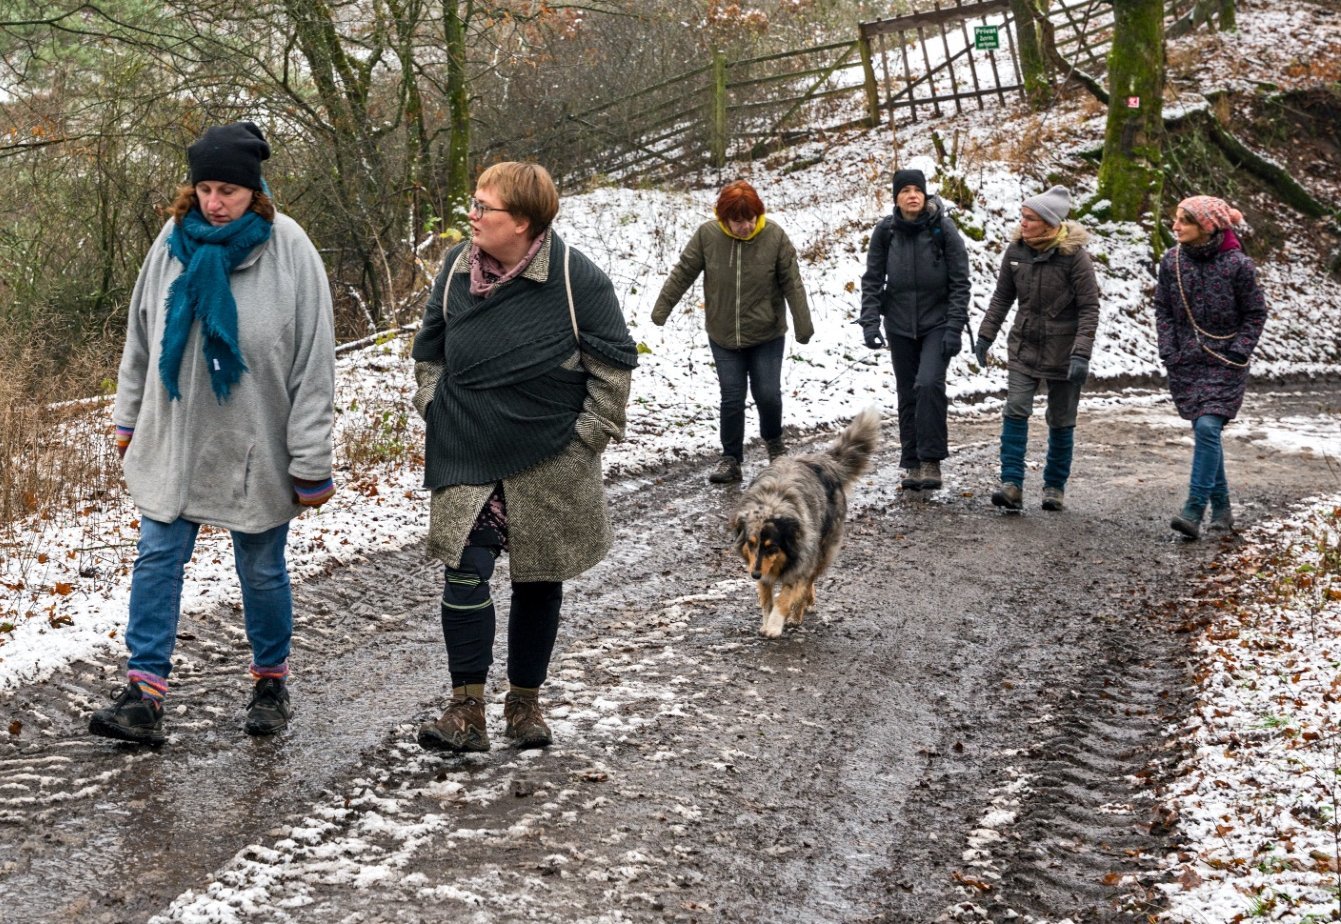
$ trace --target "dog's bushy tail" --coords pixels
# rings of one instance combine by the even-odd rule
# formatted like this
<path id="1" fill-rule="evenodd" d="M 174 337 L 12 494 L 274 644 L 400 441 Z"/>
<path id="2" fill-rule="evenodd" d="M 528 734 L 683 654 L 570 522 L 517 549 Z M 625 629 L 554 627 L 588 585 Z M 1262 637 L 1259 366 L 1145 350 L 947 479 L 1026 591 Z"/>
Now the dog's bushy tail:
<path id="1" fill-rule="evenodd" d="M 839 463 L 844 484 L 849 484 L 866 470 L 871 456 L 879 443 L 880 433 L 880 414 L 876 408 L 870 407 L 860 412 L 837 438 L 827 452 Z"/>

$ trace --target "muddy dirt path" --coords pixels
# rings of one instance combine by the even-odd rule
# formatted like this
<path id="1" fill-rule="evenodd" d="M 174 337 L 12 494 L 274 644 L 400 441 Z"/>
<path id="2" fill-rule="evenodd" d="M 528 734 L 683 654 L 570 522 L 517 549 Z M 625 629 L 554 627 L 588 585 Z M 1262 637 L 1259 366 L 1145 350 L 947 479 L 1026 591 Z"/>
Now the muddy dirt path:
<path id="1" fill-rule="evenodd" d="M 1166 524 L 1181 496 L 1191 449 L 1183 425 L 1131 401 L 1083 407 L 1067 511 L 1048 515 L 1038 509 L 1039 471 L 1031 469 L 1023 515 L 1003 515 L 989 504 L 998 420 L 990 415 L 954 420 L 945 489 L 928 498 L 898 490 L 897 451 L 887 443 L 853 499 L 846 549 L 818 589 L 817 611 L 802 629 L 774 642 L 759 639 L 752 583 L 725 550 L 725 520 L 738 492 L 708 487 L 701 464 L 611 486 L 618 537 L 612 558 L 566 588 L 565 621 L 547 695 L 557 744 L 547 752 L 495 751 L 465 758 L 421 753 L 413 728 L 442 707 L 446 673 L 436 612 L 438 572 L 415 546 L 299 588 L 294 726 L 277 740 L 250 741 L 239 728 L 247 694 L 240 615 L 227 608 L 184 624 L 164 749 L 146 752 L 86 737 L 86 715 L 119 680 L 118 663 L 81 664 L 0 703 L 0 719 L 22 721 L 24 733 L 0 743 L 0 919 L 20 921 L 730 921 L 867 922 L 1121 920 L 1149 905 L 1154 861 L 1178 836 L 1151 824 L 1161 776 L 1177 753 L 1162 735 L 1189 707 L 1177 606 L 1222 544 L 1176 542 Z M 1292 500 L 1339 486 L 1325 459 L 1264 444 L 1263 427 L 1285 417 L 1338 423 L 1341 387 L 1254 393 L 1227 439 L 1228 468 L 1243 525 L 1274 515 Z M 1030 457 L 1041 464 L 1045 426 L 1035 418 Z"/>

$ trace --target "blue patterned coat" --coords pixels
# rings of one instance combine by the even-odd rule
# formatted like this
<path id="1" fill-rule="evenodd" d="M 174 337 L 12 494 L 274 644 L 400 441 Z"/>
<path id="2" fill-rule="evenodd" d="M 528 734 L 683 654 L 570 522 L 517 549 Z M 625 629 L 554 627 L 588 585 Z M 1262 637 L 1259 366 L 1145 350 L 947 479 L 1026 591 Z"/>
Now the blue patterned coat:
<path id="1" fill-rule="evenodd" d="M 1232 420 L 1241 406 L 1248 381 L 1248 363 L 1264 327 L 1267 311 L 1264 295 L 1256 279 L 1255 265 L 1230 233 L 1218 247 L 1188 248 L 1177 246 L 1165 253 L 1160 265 L 1155 296 L 1155 311 L 1159 356 L 1166 368 L 1171 394 L 1181 418 L 1191 420 L 1209 413 Z"/>

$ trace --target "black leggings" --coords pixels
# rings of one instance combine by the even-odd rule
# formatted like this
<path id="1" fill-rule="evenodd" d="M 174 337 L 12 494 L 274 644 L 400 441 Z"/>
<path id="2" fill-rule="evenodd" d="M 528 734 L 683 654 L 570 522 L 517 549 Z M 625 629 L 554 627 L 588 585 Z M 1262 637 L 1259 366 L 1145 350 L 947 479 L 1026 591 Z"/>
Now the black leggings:
<path id="1" fill-rule="evenodd" d="M 441 606 L 442 625 L 453 687 L 485 682 L 493 660 L 492 652 L 496 628 L 496 615 L 489 584 L 498 552 L 494 547 L 470 545 L 464 550 L 459 568 L 447 567 Z M 512 581 L 508 632 L 507 674 L 511 685 L 535 689 L 545 681 L 557 634 L 562 598 L 562 582 L 522 582 Z"/>

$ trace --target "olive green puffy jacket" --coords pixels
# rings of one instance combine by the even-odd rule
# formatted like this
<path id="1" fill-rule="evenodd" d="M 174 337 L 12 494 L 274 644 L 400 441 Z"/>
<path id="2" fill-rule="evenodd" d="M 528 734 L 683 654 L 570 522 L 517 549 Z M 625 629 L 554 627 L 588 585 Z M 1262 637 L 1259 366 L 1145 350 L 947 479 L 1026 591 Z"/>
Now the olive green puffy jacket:
<path id="1" fill-rule="evenodd" d="M 732 349 L 743 349 L 776 339 L 787 332 L 786 307 L 791 309 L 797 342 L 804 344 L 814 335 L 805 292 L 800 276 L 796 251 L 781 226 L 765 220 L 764 227 L 746 241 L 728 234 L 717 221 L 706 222 L 696 230 L 664 284 L 651 315 L 656 325 L 663 325 L 673 308 L 702 272 L 704 276 L 705 326 L 709 337 L 716 345 Z"/>

